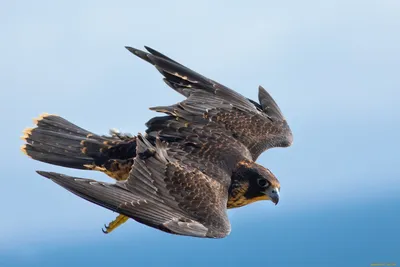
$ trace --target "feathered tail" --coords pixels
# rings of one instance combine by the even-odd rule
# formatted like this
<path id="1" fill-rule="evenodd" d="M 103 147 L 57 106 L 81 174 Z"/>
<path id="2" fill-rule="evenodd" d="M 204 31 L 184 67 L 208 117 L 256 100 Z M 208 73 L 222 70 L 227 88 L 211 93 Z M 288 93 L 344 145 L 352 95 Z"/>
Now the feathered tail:
<path id="1" fill-rule="evenodd" d="M 136 153 L 136 137 L 128 136 L 122 136 L 115 132 L 109 137 L 97 135 L 79 127 L 63 118 L 56 115 L 44 114 L 34 120 L 36 127 L 25 129 L 22 138 L 26 143 L 21 148 L 24 153 L 35 160 L 69 168 L 103 171 L 108 175 L 118 180 L 122 180 L 127 178 Z"/>

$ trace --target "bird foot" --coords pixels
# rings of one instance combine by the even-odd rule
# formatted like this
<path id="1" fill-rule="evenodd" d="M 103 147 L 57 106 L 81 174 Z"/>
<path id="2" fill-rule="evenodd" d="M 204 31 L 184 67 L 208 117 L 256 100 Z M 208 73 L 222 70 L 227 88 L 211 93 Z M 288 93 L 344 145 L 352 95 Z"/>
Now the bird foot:
<path id="1" fill-rule="evenodd" d="M 104 225 L 105 229 L 103 227 L 102 230 L 104 234 L 108 234 L 112 232 L 115 229 L 124 223 L 130 218 L 126 216 L 125 216 L 121 214 L 117 216 L 116 219 L 115 219 L 107 225 Z"/>

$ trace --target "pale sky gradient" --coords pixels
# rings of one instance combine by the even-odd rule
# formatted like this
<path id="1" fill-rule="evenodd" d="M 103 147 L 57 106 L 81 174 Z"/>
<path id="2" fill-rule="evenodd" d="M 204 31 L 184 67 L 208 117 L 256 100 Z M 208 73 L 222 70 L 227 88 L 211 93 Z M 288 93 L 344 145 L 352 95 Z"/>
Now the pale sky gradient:
<path id="1" fill-rule="evenodd" d="M 233 266 L 246 262 L 259 266 L 264 262 L 282 266 L 302 266 L 306 264 L 341 266 L 369 266 L 374 262 L 400 262 L 400 196 L 399 144 L 400 118 L 400 1 L 394 1 L 245 1 L 203 1 L 197 3 L 185 1 L 132 1 L 125 1 L 9 1 L 0 3 L 1 58 L 0 63 L 0 113 L 2 149 L 0 156 L 2 169 L 0 193 L 2 216 L 0 227 L 0 266 L 79 266 L 94 263 L 98 266 L 131 262 L 131 266 L 204 266 L 208 260 Z M 105 135 L 110 127 L 135 134 L 145 129 L 144 123 L 157 113 L 149 111 L 148 107 L 175 103 L 183 98 L 163 84 L 160 75 L 153 67 L 130 54 L 124 45 L 140 48 L 148 45 L 195 70 L 236 90 L 247 97 L 257 100 L 257 85 L 265 86 L 279 104 L 293 131 L 294 143 L 291 148 L 269 150 L 257 161 L 272 170 L 281 182 L 281 200 L 278 206 L 263 202 L 229 212 L 232 225 L 232 235 L 222 240 L 202 240 L 170 236 L 131 221 L 110 235 L 104 236 L 100 230 L 103 224 L 114 218 L 115 214 L 82 200 L 36 174 L 35 170 L 51 170 L 79 176 L 109 181 L 104 175 L 56 167 L 30 160 L 19 151 L 21 130 L 32 125 L 32 118 L 43 112 L 58 114 L 91 131 Z M 103 254 L 95 257 L 96 250 Z"/>

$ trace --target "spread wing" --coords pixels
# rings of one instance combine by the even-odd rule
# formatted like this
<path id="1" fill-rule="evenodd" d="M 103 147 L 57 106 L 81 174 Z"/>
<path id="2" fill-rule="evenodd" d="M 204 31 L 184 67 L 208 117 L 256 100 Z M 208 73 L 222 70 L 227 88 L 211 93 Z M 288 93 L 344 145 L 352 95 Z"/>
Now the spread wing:
<path id="1" fill-rule="evenodd" d="M 168 143 L 168 153 L 171 158 L 193 168 L 195 168 L 223 184 L 229 186 L 231 182 L 230 176 L 240 161 L 245 160 L 251 160 L 251 155 L 246 146 L 221 129 L 218 125 L 213 124 L 205 125 L 189 122 L 181 118 L 177 120 L 174 116 L 163 116 L 153 118 L 146 124 L 148 128 L 146 138 L 153 142 L 158 138 Z"/>
<path id="2" fill-rule="evenodd" d="M 168 144 L 157 139 L 155 147 L 145 138 L 139 135 L 137 139 L 137 149 L 138 155 L 135 159 L 133 167 L 127 180 L 113 184 L 105 183 L 87 179 L 76 178 L 54 173 L 38 172 L 43 176 L 47 177 L 73 193 L 89 201 L 132 218 L 140 222 L 163 231 L 183 235 L 218 238 L 226 236 L 230 233 L 230 225 L 226 212 L 229 184 L 224 184 L 200 171 L 195 167 L 176 160 L 168 154 L 179 153 L 178 148 L 169 148 Z M 219 174 L 226 175 L 221 179 L 227 181 L 231 178 L 224 172 Z"/>
<path id="3" fill-rule="evenodd" d="M 172 88 L 188 98 L 174 106 L 158 107 L 152 108 L 153 110 L 170 114 L 178 118 L 182 118 L 188 121 L 200 124 L 207 125 L 213 124 L 218 126 L 247 147 L 251 154 L 254 161 L 264 151 L 270 148 L 277 147 L 286 147 L 291 145 L 293 139 L 291 130 L 277 104 L 274 100 L 264 88 L 259 87 L 259 103 L 244 97 L 238 93 L 217 82 L 203 76 L 193 71 L 151 48 L 146 47 L 149 53 L 133 48 L 127 47 L 128 50 L 142 59 L 154 65 L 164 77 L 164 81 Z"/>

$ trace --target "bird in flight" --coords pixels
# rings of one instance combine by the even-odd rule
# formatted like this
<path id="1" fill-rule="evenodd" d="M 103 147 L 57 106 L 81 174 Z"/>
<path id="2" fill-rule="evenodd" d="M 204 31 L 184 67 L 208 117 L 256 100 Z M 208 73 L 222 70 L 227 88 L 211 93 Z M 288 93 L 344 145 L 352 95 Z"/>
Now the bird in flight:
<path id="1" fill-rule="evenodd" d="M 51 172 L 36 171 L 41 175 L 47 178 L 81 198 L 118 213 L 118 217 L 106 226 L 104 232 L 109 233 L 130 218 L 149 226 L 171 234 L 212 238 L 222 238 L 230 234 L 231 228 L 227 215 L 227 209 L 236 208 L 261 200 L 271 200 L 275 205 L 279 202 L 280 183 L 270 170 L 256 163 L 260 154 L 270 148 L 291 146 L 293 138 L 291 130 L 278 105 L 266 90 L 260 86 L 258 94 L 259 102 L 246 98 L 233 90 L 192 70 L 151 48 L 145 47 L 147 52 L 130 47 L 126 47 L 130 52 L 154 66 L 162 74 L 164 83 L 187 98 L 170 106 L 157 106 L 150 109 L 164 114 L 151 118 L 146 124 L 146 131 L 135 136 L 112 131 L 107 135 L 98 135 L 81 128 L 58 115 L 44 114 L 34 120 L 35 128 L 24 129 L 22 151 L 32 159 L 55 165 L 77 169 L 100 171 L 115 179 L 115 183 L 109 183 Z"/>

